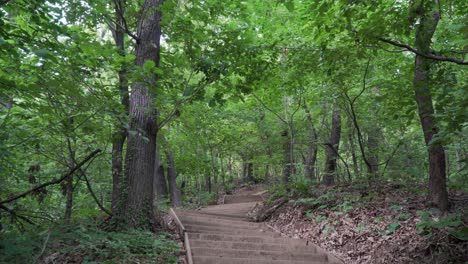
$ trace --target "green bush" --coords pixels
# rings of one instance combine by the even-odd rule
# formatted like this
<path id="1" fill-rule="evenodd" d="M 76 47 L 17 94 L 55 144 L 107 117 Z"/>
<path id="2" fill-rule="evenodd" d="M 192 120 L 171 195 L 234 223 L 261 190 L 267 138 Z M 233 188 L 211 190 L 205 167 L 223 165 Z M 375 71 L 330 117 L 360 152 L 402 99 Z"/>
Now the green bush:
<path id="1" fill-rule="evenodd" d="M 289 196 L 286 188 L 285 185 L 281 184 L 275 184 L 268 188 L 268 192 L 270 195 L 270 196 L 267 202 L 271 202 L 275 200 L 281 198 Z"/>
<path id="2" fill-rule="evenodd" d="M 308 196 L 309 194 L 310 187 L 312 186 L 312 181 L 302 175 L 293 175 L 290 180 L 289 187 L 293 196 L 297 196 L 301 197 Z"/>
<path id="3" fill-rule="evenodd" d="M 462 223 L 460 214 L 450 214 L 446 216 L 442 217 L 432 217 L 430 212 L 426 211 L 417 211 L 417 215 L 421 217 L 421 219 L 416 226 L 417 232 L 431 237 L 433 230 L 441 229 L 452 228 L 449 230 L 453 231 L 455 227 L 459 227 Z"/>
<path id="4" fill-rule="evenodd" d="M 2 235 L 0 243 L 0 263 L 34 263 L 42 250 L 43 244 L 47 247 L 41 256 L 46 256 L 57 253 L 64 257 L 81 257 L 84 263 L 177 263 L 177 254 L 180 250 L 178 244 L 172 240 L 170 235 L 165 233 L 161 233 L 157 235 L 147 231 L 130 230 L 123 232 L 108 232 L 101 229 L 94 225 L 83 225 L 59 227 L 38 234 L 30 233 Z"/>
<path id="5" fill-rule="evenodd" d="M 200 206 L 204 206 L 208 204 L 209 202 L 213 202 L 216 201 L 217 197 L 216 193 L 212 192 L 211 193 L 207 192 L 200 192 L 198 198 L 198 205 Z"/>

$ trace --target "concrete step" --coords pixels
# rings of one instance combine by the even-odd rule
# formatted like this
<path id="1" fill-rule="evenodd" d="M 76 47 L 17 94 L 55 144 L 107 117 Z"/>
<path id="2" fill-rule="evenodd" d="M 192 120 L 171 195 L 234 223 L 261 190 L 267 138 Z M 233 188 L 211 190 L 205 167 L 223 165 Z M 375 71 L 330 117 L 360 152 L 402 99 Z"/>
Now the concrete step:
<path id="1" fill-rule="evenodd" d="M 198 219 L 189 219 L 183 218 L 184 225 L 196 225 L 200 226 L 217 227 L 222 227 L 239 229 L 250 230 L 254 230 L 265 229 L 265 225 L 261 224 L 245 222 L 233 223 L 220 222 L 222 221 L 207 219 L 209 220 L 205 221 Z"/>
<path id="2" fill-rule="evenodd" d="M 301 261 L 281 260 L 268 260 L 252 259 L 238 258 L 234 258 L 214 256 L 198 256 L 193 258 L 195 264 L 324 264 L 324 262 L 306 261 Z"/>
<path id="3" fill-rule="evenodd" d="M 282 237 L 278 234 L 274 233 L 271 235 L 264 235 L 256 233 L 253 233 L 249 235 L 235 235 L 227 234 L 205 233 L 193 233 L 189 232 L 189 239 L 200 240 L 216 241 L 237 242 L 262 243 L 273 244 L 285 244 L 304 245 L 308 244 L 302 240 L 291 239 Z"/>
<path id="4" fill-rule="evenodd" d="M 263 236 L 272 236 L 276 235 L 276 234 L 266 229 L 267 228 L 255 230 L 251 229 L 232 228 L 226 227 L 215 227 L 196 225 L 185 225 L 186 230 L 191 233 L 214 233 L 232 235 L 246 235 L 248 236 L 254 233 Z"/>
<path id="5" fill-rule="evenodd" d="M 301 261 L 305 261 L 326 262 L 328 259 L 326 255 L 320 254 L 309 253 L 293 252 L 287 252 L 283 251 L 281 252 L 273 251 L 251 250 L 222 249 L 205 248 L 205 247 L 192 246 L 192 253 L 194 257 L 201 256 L 213 256 L 235 258 L 260 259 L 258 260 L 278 260 Z"/>
<path id="6" fill-rule="evenodd" d="M 236 219 L 228 218 L 230 219 L 205 216 L 201 216 L 195 215 L 191 216 L 185 215 L 178 215 L 179 219 L 184 223 L 199 222 L 199 223 L 214 224 L 230 226 L 229 225 L 236 227 L 237 226 L 241 227 L 245 227 L 249 226 L 254 228 L 259 226 L 263 226 L 263 224 L 261 223 L 249 222 L 248 219 Z"/>
<path id="7" fill-rule="evenodd" d="M 237 221 L 241 220 L 248 221 L 248 217 L 246 215 L 242 214 L 243 215 L 229 214 L 213 212 L 204 212 L 203 215 L 213 218 L 216 218 L 228 220 L 237 220 Z M 185 212 L 181 214 L 181 217 L 188 216 L 191 214 L 189 213 L 185 213 Z M 177 214 L 179 215 L 178 212 Z M 201 213 L 196 213 L 199 214 Z"/>
<path id="8" fill-rule="evenodd" d="M 295 251 L 307 253 L 318 253 L 316 247 L 311 245 L 305 245 L 293 243 L 276 243 L 278 244 L 270 243 L 255 243 L 243 242 L 223 241 L 203 240 L 194 239 L 190 240 L 192 244 L 202 247 L 214 248 L 227 248 L 241 250 L 253 250 L 276 251 Z"/>
<path id="9" fill-rule="evenodd" d="M 335 257 L 329 255 L 318 247 L 305 241 L 283 237 L 263 224 L 250 222 L 246 215 L 249 210 L 263 199 L 258 195 L 254 195 L 252 191 L 245 194 L 226 195 L 225 200 L 226 204 L 210 206 L 199 210 L 176 210 L 176 214 L 182 222 L 188 233 L 194 264 L 297 264 L 342 263 L 339 261 L 335 262 Z"/>
<path id="10" fill-rule="evenodd" d="M 262 197 L 258 195 L 226 195 L 224 202 L 226 204 L 247 203 L 252 202 L 259 202 L 263 201 Z"/>

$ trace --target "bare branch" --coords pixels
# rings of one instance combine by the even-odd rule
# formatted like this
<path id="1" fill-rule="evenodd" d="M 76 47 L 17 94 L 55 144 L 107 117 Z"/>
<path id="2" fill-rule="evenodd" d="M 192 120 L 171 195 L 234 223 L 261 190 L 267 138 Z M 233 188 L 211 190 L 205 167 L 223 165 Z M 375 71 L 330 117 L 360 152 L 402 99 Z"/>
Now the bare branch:
<path id="1" fill-rule="evenodd" d="M 391 45 L 407 49 L 407 50 L 425 58 L 438 61 L 442 61 L 455 63 L 461 65 L 468 65 L 468 61 L 465 61 L 461 59 L 451 57 L 447 57 L 439 55 L 433 54 L 425 54 L 415 49 L 408 45 L 401 43 L 397 41 L 386 39 L 381 37 L 377 37 L 378 40 Z"/>
<path id="2" fill-rule="evenodd" d="M 18 218 L 32 225 L 35 225 L 35 223 L 30 220 L 26 217 L 21 215 L 19 215 L 13 210 L 3 205 L 0 205 L 0 209 L 2 209 L 6 211 L 11 214 L 14 218 Z"/>
<path id="3" fill-rule="evenodd" d="M 85 172 L 80 169 L 81 170 L 79 170 L 86 182 L 86 185 L 92 197 L 100 209 L 104 212 L 110 216 L 112 216 L 112 213 L 107 209 L 103 206 L 96 196 L 86 175 Z"/>
<path id="4" fill-rule="evenodd" d="M 368 72 L 369 67 L 370 63 L 370 58 L 367 63 L 363 79 L 363 86 L 360 92 L 352 101 L 352 105 L 354 105 L 355 101 L 361 96 L 366 89 L 366 84 L 368 83 L 366 83 Z"/>
<path id="5" fill-rule="evenodd" d="M 176 103 L 173 109 L 169 115 L 160 122 L 158 126 L 158 130 L 162 129 L 178 112 L 180 107 L 183 103 L 192 101 L 194 97 L 208 85 L 208 83 L 205 83 L 197 88 L 188 98 L 182 99 L 176 102 Z"/>
<path id="6" fill-rule="evenodd" d="M 0 0 L 0 6 L 6 5 L 10 0 Z"/>
<path id="7" fill-rule="evenodd" d="M 11 202 L 24 197 L 47 186 L 60 183 L 61 182 L 74 173 L 90 160 L 99 153 L 102 151 L 98 149 L 97 149 L 90 154 L 82 161 L 73 168 L 68 172 L 64 174 L 58 179 L 56 179 L 52 181 L 44 183 L 33 188 L 27 191 L 2 201 L 0 201 L 0 205 Z"/>
<path id="8" fill-rule="evenodd" d="M 348 163 L 346 162 L 342 156 L 341 156 L 333 145 L 329 143 L 323 143 L 319 145 L 322 145 L 328 147 L 336 154 L 343 163 L 345 165 L 347 172 L 349 180 L 350 178 L 351 180 L 351 175 Z"/>
<path id="9" fill-rule="evenodd" d="M 284 123 L 289 126 L 289 122 L 288 122 L 281 117 L 281 116 L 271 109 L 261 100 L 260 99 L 260 98 L 253 93 L 252 94 L 252 95 L 257 101 L 261 103 L 263 107 L 272 113 L 276 116 Z"/>
<path id="10" fill-rule="evenodd" d="M 130 31 L 126 20 L 124 14 L 124 9 L 122 1 L 117 0 L 113 0 L 115 6 L 116 16 L 117 21 L 114 21 L 116 26 L 117 26 L 125 31 L 126 35 L 127 34 L 136 41 L 137 45 L 139 43 L 140 39 L 139 37 Z M 120 21 L 123 23 L 118 23 L 118 21 Z M 108 18 L 109 19 L 112 21 L 112 19 Z"/>

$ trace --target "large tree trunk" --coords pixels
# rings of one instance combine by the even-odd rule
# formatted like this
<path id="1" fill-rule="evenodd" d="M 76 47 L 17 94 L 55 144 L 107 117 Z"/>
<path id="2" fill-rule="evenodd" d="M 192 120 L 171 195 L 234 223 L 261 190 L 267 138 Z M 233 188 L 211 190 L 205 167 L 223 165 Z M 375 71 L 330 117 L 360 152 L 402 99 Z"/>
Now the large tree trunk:
<path id="1" fill-rule="evenodd" d="M 152 199 L 153 197 L 153 184 L 157 125 L 155 121 L 156 116 L 155 114 L 154 97 L 149 88 L 156 86 L 158 76 L 154 75 L 134 84 L 133 83 L 130 98 L 129 110 L 130 124 L 130 132 L 128 138 L 126 157 L 126 172 L 128 176 L 128 193 L 125 205 L 124 218 L 129 226 L 135 228 L 144 228 L 153 223 L 154 216 Z M 135 64 L 142 67 L 146 61 L 152 61 L 159 67 L 160 55 L 160 42 L 161 30 L 160 26 L 161 12 L 159 11 L 162 0 L 146 0 L 141 15 L 141 19 L 138 23 L 138 28 L 137 32 L 138 40 L 135 47 L 136 59 Z"/>
<path id="2" fill-rule="evenodd" d="M 73 174 L 71 174 L 67 177 L 65 189 L 66 195 L 66 206 L 65 210 L 64 219 L 65 224 L 70 224 L 72 215 L 73 203 L 73 195 L 74 191 L 73 182 Z M 75 138 L 72 134 L 74 122 L 74 118 L 70 116 L 68 125 L 65 128 L 66 134 L 66 141 L 67 147 L 69 154 L 69 165 L 68 165 L 70 169 L 75 167 L 75 150 L 74 146 L 76 142 Z"/>
<path id="3" fill-rule="evenodd" d="M 241 154 L 242 162 L 242 172 L 241 170 L 242 178 L 243 182 L 248 182 L 249 180 L 249 165 L 247 156 L 244 153 L 242 156 Z"/>
<path id="4" fill-rule="evenodd" d="M 212 191 L 212 187 L 211 178 L 210 174 L 205 172 L 205 184 L 206 192 L 207 190 L 210 194 Z"/>
<path id="5" fill-rule="evenodd" d="M 379 128 L 374 125 L 374 127 L 370 129 L 369 133 L 368 134 L 367 144 L 368 152 L 368 161 L 370 165 L 368 168 L 368 172 L 372 177 L 376 178 L 378 174 L 378 167 L 379 162 L 378 157 L 378 148 L 379 140 L 381 137 Z"/>
<path id="6" fill-rule="evenodd" d="M 333 107 L 332 120 L 332 126 L 330 138 L 325 147 L 326 151 L 325 176 L 324 174 L 323 183 L 328 186 L 333 185 L 335 181 L 337 162 L 339 146 L 341 133 L 341 112 L 336 102 Z"/>
<path id="7" fill-rule="evenodd" d="M 283 137 L 283 157 L 284 163 L 283 178 L 284 184 L 288 185 L 291 176 L 292 174 L 292 165 L 291 148 L 290 144 L 291 144 L 289 135 L 289 131 L 286 129 L 282 132 L 281 136 Z"/>
<path id="8" fill-rule="evenodd" d="M 175 164 L 172 153 L 169 149 L 166 148 L 165 152 L 167 161 L 167 174 L 169 185 L 169 189 L 172 207 L 176 208 L 181 206 L 182 204 L 180 191 L 177 185 L 176 179 L 177 175 L 175 167 Z"/>
<path id="9" fill-rule="evenodd" d="M 430 70 L 432 61 L 422 56 L 416 55 L 415 64 L 415 70 L 413 83 L 416 101 L 418 106 L 418 111 L 427 148 L 429 159 L 429 181 L 428 183 L 430 200 L 443 211 L 448 211 L 448 196 L 446 186 L 446 165 L 444 148 L 440 142 L 432 141 L 434 137 L 438 132 L 437 124 L 434 118 L 434 111 L 430 88 Z M 426 54 L 430 53 L 431 40 L 436 30 L 440 17 L 440 12 L 437 1 L 431 1 L 432 5 L 422 3 L 419 7 L 422 11 L 420 19 L 420 24 L 416 26 L 416 36 L 415 48 L 420 52 Z"/>
<path id="10" fill-rule="evenodd" d="M 161 161 L 160 155 L 159 144 L 158 144 L 155 157 L 154 180 L 153 184 L 153 188 L 155 192 L 155 199 L 157 200 L 166 198 L 168 194 L 167 190 L 167 186 L 166 179 L 164 171 L 164 167 Z"/>
<path id="11" fill-rule="evenodd" d="M 66 205 L 64 217 L 64 223 L 68 225 L 69 224 L 71 223 L 72 210 L 73 204 L 73 174 L 71 174 L 67 177 L 66 182 L 65 188 L 66 196 Z M 74 166 L 73 160 L 70 157 L 70 167 Z"/>
<path id="12" fill-rule="evenodd" d="M 252 162 L 250 160 L 247 164 L 247 181 L 250 182 L 254 182 L 254 167 Z"/>
<path id="13" fill-rule="evenodd" d="M 214 151 L 212 146 L 210 146 L 211 161 L 213 176 L 215 188 L 217 188 L 218 180 L 218 170 L 216 164 L 216 159 Z"/>
<path id="14" fill-rule="evenodd" d="M 225 191 L 226 187 L 226 174 L 224 166 L 223 158 L 220 154 L 219 159 L 220 157 L 220 164 L 221 176 L 223 188 Z"/>
<path id="15" fill-rule="evenodd" d="M 113 215 L 116 216 L 119 212 L 119 206 L 122 206 L 121 202 L 122 194 L 121 183 L 123 180 L 123 149 L 126 137 L 127 137 L 127 132 L 121 121 L 118 121 L 114 127 L 114 131 L 112 137 L 112 199 L 111 210 Z M 121 56 L 125 56 L 125 36 L 123 19 L 125 11 L 122 0 L 117 0 L 115 3 L 115 17 L 116 21 L 114 31 L 114 40 Z M 128 113 L 129 105 L 129 99 L 125 68 L 118 71 L 119 85 L 119 90 L 121 98 L 121 103 L 124 109 L 125 113 Z"/>
<path id="16" fill-rule="evenodd" d="M 353 122 L 349 116 L 348 117 L 348 140 L 352 157 L 353 167 L 354 177 L 357 178 L 360 176 L 357 159 L 355 142 L 354 141 L 354 134 L 355 128 L 353 124 Z"/>
<path id="17" fill-rule="evenodd" d="M 307 156 L 305 162 L 305 169 L 304 173 L 306 178 L 313 180 L 317 179 L 316 178 L 315 171 L 315 166 L 317 158 L 317 150 L 318 152 L 317 143 L 317 133 L 309 110 L 307 107 L 305 101 L 304 104 L 304 109 L 306 113 L 307 123 L 309 127 L 309 134 L 308 143 Z"/>

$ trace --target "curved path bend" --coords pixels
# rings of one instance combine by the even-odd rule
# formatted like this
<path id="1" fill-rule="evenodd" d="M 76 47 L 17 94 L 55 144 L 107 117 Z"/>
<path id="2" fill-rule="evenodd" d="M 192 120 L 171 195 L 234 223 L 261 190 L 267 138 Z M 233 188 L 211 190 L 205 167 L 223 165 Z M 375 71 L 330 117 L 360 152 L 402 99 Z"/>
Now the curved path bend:
<path id="1" fill-rule="evenodd" d="M 337 259 L 316 246 L 311 244 L 304 240 L 287 238 L 278 233 L 271 231 L 265 224 L 249 222 L 247 212 L 258 202 L 262 201 L 261 190 L 243 191 L 234 195 L 226 195 L 224 204 L 211 206 L 198 210 L 176 210 L 177 215 L 183 224 L 188 234 L 194 264 L 309 264 L 342 263 Z"/>

